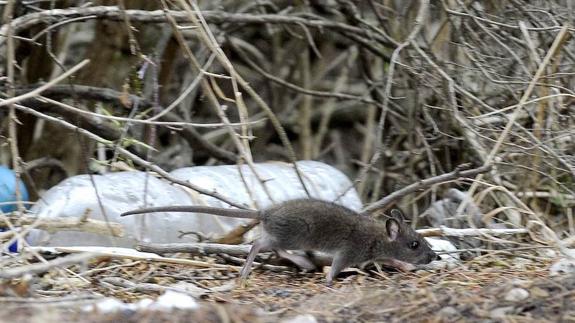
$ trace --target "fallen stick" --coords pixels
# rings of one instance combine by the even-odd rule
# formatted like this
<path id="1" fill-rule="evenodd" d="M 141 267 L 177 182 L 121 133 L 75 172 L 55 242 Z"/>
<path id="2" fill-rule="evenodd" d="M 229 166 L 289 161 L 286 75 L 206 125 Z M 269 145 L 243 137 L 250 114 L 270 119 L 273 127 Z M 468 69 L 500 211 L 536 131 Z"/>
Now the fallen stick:
<path id="1" fill-rule="evenodd" d="M 204 255 L 221 253 L 234 256 L 244 256 L 248 254 L 251 247 L 251 245 L 233 245 L 213 243 L 181 243 L 159 244 L 152 244 L 148 243 L 146 244 L 139 244 L 136 248 L 138 251 L 155 253 L 155 254 L 176 253 L 188 253 L 194 255 Z"/>
<path id="2" fill-rule="evenodd" d="M 290 270 L 291 267 L 279 265 L 274 265 L 266 263 L 262 261 L 254 261 L 253 264 L 253 268 L 257 268 L 267 270 L 274 272 L 284 272 Z M 246 259 L 224 254 L 220 254 L 221 257 L 225 260 L 232 263 L 243 266 L 245 265 L 245 260 Z M 293 265 L 297 267 L 297 264 L 293 264 Z"/>
<path id="3" fill-rule="evenodd" d="M 48 271 L 53 268 L 64 268 L 70 265 L 87 262 L 89 260 L 98 256 L 91 253 L 82 253 L 76 254 L 63 257 L 52 260 L 45 263 L 37 263 L 29 265 L 6 269 L 0 271 L 0 279 L 9 279 L 21 277 L 27 274 L 37 274 L 42 273 Z"/>
<path id="4" fill-rule="evenodd" d="M 218 254 L 226 259 L 226 260 L 237 261 L 238 257 L 247 257 L 252 246 L 250 245 L 233 245 L 214 243 L 183 243 L 155 244 L 147 243 L 145 244 L 139 244 L 136 248 L 137 250 L 156 254 L 177 253 L 188 253 L 192 255 L 201 255 Z M 324 254 L 314 252 L 312 262 L 317 265 L 323 266 L 331 264 L 332 258 Z M 259 267 L 275 271 L 281 271 L 286 269 L 287 267 L 263 264 Z M 292 253 L 301 256 L 308 256 L 305 252 L 299 251 L 292 251 Z M 243 264 L 243 260 L 239 261 Z M 264 253 L 259 254 L 263 255 Z"/>
<path id="5" fill-rule="evenodd" d="M 6 221 L 10 221 L 12 223 L 17 223 L 20 225 L 32 225 L 36 228 L 50 232 L 63 231 L 81 231 L 98 234 L 107 235 L 112 235 L 116 237 L 122 237 L 124 234 L 124 230 L 122 225 L 117 223 L 107 222 L 84 218 L 41 218 L 25 216 L 26 217 L 8 217 L 4 215 L 0 215 L 0 228 L 7 228 Z"/>
<path id="6" fill-rule="evenodd" d="M 100 257 L 104 257 L 128 259 L 142 260 L 175 264 L 189 265 L 203 268 L 207 268 L 223 270 L 238 270 L 236 266 L 223 265 L 188 259 L 163 257 L 153 253 L 141 252 L 130 248 L 108 247 L 100 247 L 82 246 L 80 247 L 28 247 L 24 250 L 33 250 L 39 252 L 64 253 L 81 253 L 88 252 Z"/>
<path id="7" fill-rule="evenodd" d="M 507 235 L 520 234 L 528 234 L 530 230 L 521 228 L 519 229 L 497 229 L 475 228 L 456 229 L 443 226 L 439 228 L 421 229 L 416 231 L 425 237 L 429 237 L 446 236 L 453 237 L 476 236 L 488 235 L 495 236 Z"/>
<path id="8" fill-rule="evenodd" d="M 188 295 L 194 298 L 197 298 L 202 296 L 213 292 L 212 290 L 205 288 L 198 287 L 194 283 L 195 288 L 190 291 L 190 285 L 183 288 L 174 287 L 151 283 L 137 283 L 118 277 L 105 277 L 99 281 L 100 284 L 105 283 L 112 285 L 116 287 L 126 288 L 136 292 L 148 293 L 151 292 L 158 292 L 162 293 L 166 291 L 173 291 L 179 293 Z"/>

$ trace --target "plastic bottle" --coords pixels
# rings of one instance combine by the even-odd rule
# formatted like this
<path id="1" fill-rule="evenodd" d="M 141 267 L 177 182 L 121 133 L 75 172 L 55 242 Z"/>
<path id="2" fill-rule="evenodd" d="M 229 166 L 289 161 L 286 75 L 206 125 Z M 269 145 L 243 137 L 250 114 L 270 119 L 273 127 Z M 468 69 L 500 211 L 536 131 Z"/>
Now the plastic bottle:
<path id="1" fill-rule="evenodd" d="M 40 201 L 30 210 L 40 217 L 81 217 L 87 214 L 90 219 L 104 220 L 124 224 L 125 237 L 118 238 L 90 233 L 71 231 L 63 231 L 50 234 L 44 231 L 36 230 L 28 237 L 32 245 L 62 246 L 106 246 L 131 247 L 140 242 L 167 243 L 190 241 L 190 235 L 180 238 L 181 232 L 195 232 L 215 236 L 228 232 L 248 220 L 205 215 L 200 215 L 185 213 L 158 213 L 126 217 L 118 217 L 122 212 L 143 207 L 174 205 L 207 205 L 219 207 L 229 207 L 224 203 L 211 197 L 197 193 L 146 173 L 136 172 L 120 172 L 92 176 L 102 205 L 101 209 L 94 188 L 88 175 L 80 175 L 69 178 L 47 191 Z M 244 203 L 254 208 L 262 208 L 284 200 L 307 197 L 292 165 L 279 162 L 255 164 L 256 176 L 247 165 L 205 166 L 183 168 L 172 171 L 171 175 L 179 179 L 188 181 L 205 189 L 213 190 L 240 203 Z M 338 170 L 328 165 L 313 161 L 301 161 L 297 164 L 303 175 L 303 179 L 312 197 L 332 201 L 351 185 L 350 180 Z M 336 202 L 359 211 L 362 204 L 355 189 L 351 189 Z"/>

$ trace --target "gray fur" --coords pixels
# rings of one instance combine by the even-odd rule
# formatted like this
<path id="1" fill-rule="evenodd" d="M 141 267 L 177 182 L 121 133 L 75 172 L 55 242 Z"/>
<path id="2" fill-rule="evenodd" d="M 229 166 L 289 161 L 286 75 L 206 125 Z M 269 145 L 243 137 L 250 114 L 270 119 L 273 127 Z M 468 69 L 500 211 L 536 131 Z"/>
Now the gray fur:
<path id="1" fill-rule="evenodd" d="M 122 215 L 156 212 L 187 212 L 204 213 L 234 217 L 260 219 L 263 231 L 261 238 L 255 241 L 241 273 L 241 278 L 246 279 L 251 269 L 251 265 L 257 253 L 264 250 L 275 250 L 282 254 L 289 250 L 323 251 L 333 256 L 331 270 L 327 278 L 328 285 L 344 269 L 350 266 L 376 260 L 393 260 L 414 264 L 427 264 L 438 257 L 422 237 L 394 213 L 392 217 L 383 221 L 360 215 L 354 211 L 334 203 L 311 199 L 297 199 L 281 203 L 259 212 L 255 211 L 192 206 L 158 207 L 127 212 Z"/>

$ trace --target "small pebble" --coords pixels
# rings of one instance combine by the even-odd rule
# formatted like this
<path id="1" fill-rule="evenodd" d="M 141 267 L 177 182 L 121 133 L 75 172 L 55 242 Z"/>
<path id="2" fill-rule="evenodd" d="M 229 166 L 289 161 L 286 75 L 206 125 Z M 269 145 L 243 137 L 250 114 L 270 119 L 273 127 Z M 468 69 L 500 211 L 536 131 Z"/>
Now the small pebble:
<path id="1" fill-rule="evenodd" d="M 531 282 L 527 280 L 516 278 L 511 280 L 511 285 L 512 283 L 513 287 L 519 287 L 526 288 L 530 286 L 531 284 Z"/>
<path id="2" fill-rule="evenodd" d="M 438 314 L 443 319 L 449 320 L 455 318 L 459 316 L 459 311 L 453 307 L 449 306 L 446 306 L 441 309 Z"/>
<path id="3" fill-rule="evenodd" d="M 511 313 L 514 309 L 514 307 L 512 306 L 509 306 L 505 307 L 501 307 L 491 310 L 490 315 L 492 319 L 499 319 L 504 318 L 507 314 Z"/>
<path id="4" fill-rule="evenodd" d="M 528 298 L 530 293 L 526 290 L 522 288 L 513 288 L 506 294 L 504 299 L 507 301 L 511 301 L 515 302 L 524 300 Z"/>
<path id="5" fill-rule="evenodd" d="M 549 297 L 549 293 L 545 290 L 541 288 L 537 287 L 535 287 L 530 289 L 530 294 L 534 296 L 534 297 L 543 298 Z"/>

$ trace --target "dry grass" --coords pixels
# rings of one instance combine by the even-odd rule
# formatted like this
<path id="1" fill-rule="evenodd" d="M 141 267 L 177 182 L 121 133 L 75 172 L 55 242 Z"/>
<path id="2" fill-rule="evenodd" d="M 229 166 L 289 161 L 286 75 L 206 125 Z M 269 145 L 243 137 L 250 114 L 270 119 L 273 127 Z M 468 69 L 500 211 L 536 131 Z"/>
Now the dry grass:
<path id="1" fill-rule="evenodd" d="M 236 285 L 236 273 L 208 268 L 200 269 L 182 265 L 160 264 L 120 259 L 100 259 L 83 266 L 75 265 L 66 270 L 64 279 L 57 268 L 42 275 L 1 282 L 0 317 L 17 319 L 18 322 L 45 322 L 58 321 L 65 317 L 67 321 L 78 321 L 87 314 L 80 309 L 103 296 L 116 298 L 125 302 L 136 302 L 141 299 L 158 297 L 167 288 L 184 289 L 201 302 L 200 310 L 173 310 L 168 313 L 147 309 L 117 313 L 106 313 L 92 311 L 87 319 L 91 322 L 128 321 L 133 322 L 189 321 L 216 322 L 273 322 L 303 314 L 310 314 L 320 321 L 361 322 L 401 321 L 439 322 L 450 321 L 553 321 L 568 320 L 575 315 L 575 276 L 549 277 L 549 267 L 554 259 L 540 256 L 534 250 L 510 257 L 498 255 L 480 257 L 449 270 L 429 271 L 422 270 L 412 273 L 378 272 L 351 270 L 343 274 L 332 288 L 326 287 L 323 273 L 298 273 L 294 271 L 274 272 L 258 269 L 253 272 L 246 288 Z M 517 288 L 524 290 L 529 294 L 525 299 L 510 300 L 511 290 Z M 221 259 L 204 257 L 204 261 L 221 261 Z"/>

